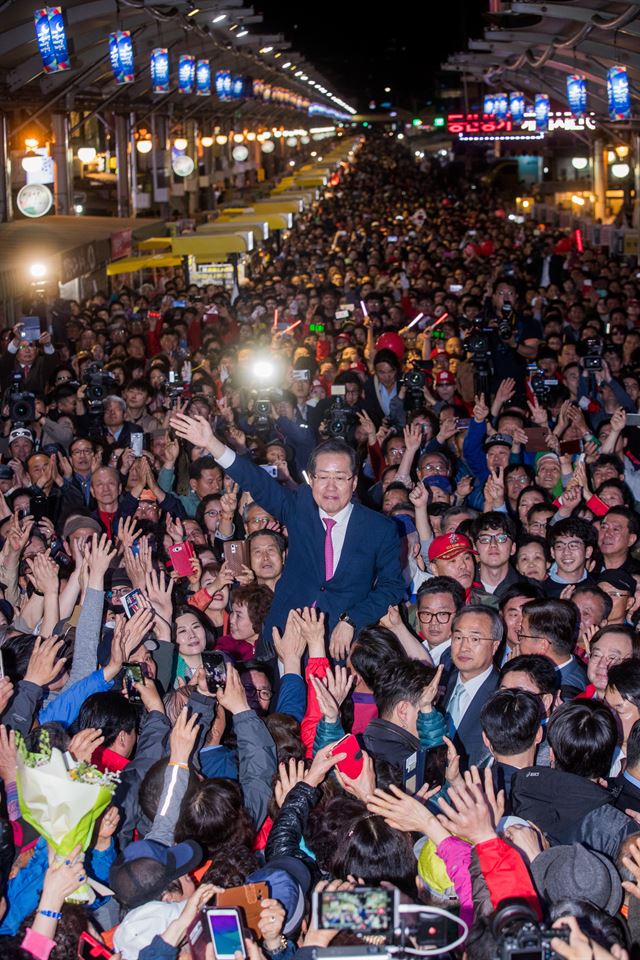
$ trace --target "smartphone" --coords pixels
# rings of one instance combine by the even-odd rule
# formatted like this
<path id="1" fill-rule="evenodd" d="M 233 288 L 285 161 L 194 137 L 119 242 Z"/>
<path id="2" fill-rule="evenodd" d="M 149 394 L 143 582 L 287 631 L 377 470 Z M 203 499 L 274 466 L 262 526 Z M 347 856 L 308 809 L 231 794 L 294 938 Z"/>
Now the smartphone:
<path id="1" fill-rule="evenodd" d="M 292 381 L 306 381 L 310 379 L 310 371 L 307 369 L 303 369 L 299 370 L 293 370 L 291 376 Z"/>
<path id="2" fill-rule="evenodd" d="M 136 458 L 140 458 L 142 456 L 144 440 L 144 433 L 140 432 L 131 433 L 130 446 Z"/>
<path id="3" fill-rule="evenodd" d="M 583 281 L 583 286 L 591 287 L 593 283 L 592 279 L 590 278 L 584 278 Z"/>
<path id="4" fill-rule="evenodd" d="M 134 684 L 143 682 L 144 678 L 141 664 L 134 662 L 123 663 L 125 687 L 127 691 L 128 698 L 131 703 L 141 703 L 142 701 L 139 692 L 135 687 Z"/>
<path id="5" fill-rule="evenodd" d="M 576 440 L 560 441 L 559 445 L 560 455 L 570 455 L 579 454 L 581 451 L 581 443 L 579 439 L 574 439 Z"/>
<path id="6" fill-rule="evenodd" d="M 242 925 L 239 910 L 233 907 L 221 908 L 208 907 L 204 910 L 213 947 L 215 957 L 219 960 L 234 960 L 236 953 L 240 952 L 242 958 L 246 957 Z"/>
<path id="7" fill-rule="evenodd" d="M 37 342 L 41 334 L 40 318 L 37 316 L 28 316 L 21 319 L 20 339 L 23 340 L 33 342 Z"/>
<path id="8" fill-rule="evenodd" d="M 459 430 L 468 429 L 470 422 L 470 418 L 456 418 L 456 425 Z M 421 426 L 425 427 L 428 425 L 424 424 Z"/>
<path id="9" fill-rule="evenodd" d="M 270 464 L 260 464 L 259 466 L 270 476 L 276 480 L 278 476 L 278 469 L 276 465 Z"/>
<path id="10" fill-rule="evenodd" d="M 224 541 L 223 546 L 224 558 L 231 571 L 236 575 L 242 573 L 242 567 L 246 565 L 246 546 L 245 541 L 239 540 L 237 541 Z"/>
<path id="11" fill-rule="evenodd" d="M 350 318 L 350 312 L 345 309 L 343 310 L 338 310 L 335 314 L 335 319 L 340 320 L 346 320 Z"/>
<path id="12" fill-rule="evenodd" d="M 187 306 L 187 301 L 184 299 L 174 299 L 172 302 L 172 307 L 175 308 L 186 308 Z"/>
<path id="13" fill-rule="evenodd" d="M 203 651 L 201 655 L 209 692 L 216 693 L 218 688 L 226 686 L 226 662 L 222 654 L 215 651 Z"/>
<path id="14" fill-rule="evenodd" d="M 456 294 L 460 293 L 463 289 L 463 285 L 459 284 L 450 284 L 448 288 L 449 293 Z"/>
<path id="15" fill-rule="evenodd" d="M 394 243 L 398 242 L 398 237 L 396 236 L 387 236 L 387 242 L 390 243 Z"/>
<path id="16" fill-rule="evenodd" d="M 338 741 L 331 752 L 333 756 L 344 752 L 348 755 L 336 765 L 339 771 L 351 779 L 357 779 L 361 773 L 364 765 L 362 754 L 362 749 L 355 735 L 348 734 Z"/>
<path id="17" fill-rule="evenodd" d="M 640 413 L 627 413 L 626 418 L 626 426 L 640 426 Z"/>
<path id="18" fill-rule="evenodd" d="M 344 397 L 346 396 L 346 385 L 335 385 L 335 384 L 331 386 L 331 391 L 330 393 L 331 397 L 337 396 Z"/>
<path id="19" fill-rule="evenodd" d="M 141 608 L 141 591 L 136 588 L 126 594 L 120 599 L 127 619 L 131 619 L 136 612 Z"/>
<path id="20" fill-rule="evenodd" d="M 397 925 L 399 898 L 399 890 L 370 887 L 359 887 L 350 891 L 313 891 L 313 910 L 314 922 L 318 929 L 333 930 L 347 930 L 359 936 L 370 935 L 390 936 Z"/>
<path id="21" fill-rule="evenodd" d="M 79 934 L 77 957 L 81 960 L 93 960 L 94 957 L 98 960 L 108 960 L 116 955 L 102 943 L 86 931 Z"/>
<path id="22" fill-rule="evenodd" d="M 525 433 L 527 437 L 526 447 L 528 452 L 540 452 L 548 449 L 545 437 L 545 431 L 539 426 L 525 428 Z"/>
<path id="23" fill-rule="evenodd" d="M 41 495 L 37 495 L 31 498 L 30 509 L 31 515 L 36 523 L 43 519 L 46 514 L 46 498 Z"/>
<path id="24" fill-rule="evenodd" d="M 169 548 L 168 553 L 172 564 L 173 570 L 177 573 L 179 577 L 189 577 L 193 575 L 193 569 L 191 561 L 195 554 L 193 546 L 190 542 L 183 542 L 173 545 Z"/>

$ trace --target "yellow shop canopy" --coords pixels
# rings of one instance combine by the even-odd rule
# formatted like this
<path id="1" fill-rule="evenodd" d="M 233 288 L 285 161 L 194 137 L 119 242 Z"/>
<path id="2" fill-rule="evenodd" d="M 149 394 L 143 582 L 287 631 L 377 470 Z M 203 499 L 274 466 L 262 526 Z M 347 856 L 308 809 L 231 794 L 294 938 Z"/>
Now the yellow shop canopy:
<path id="1" fill-rule="evenodd" d="M 222 223 L 218 221 L 202 224 L 196 228 L 196 236 L 211 235 L 228 234 L 232 232 L 239 235 L 251 234 L 253 237 L 254 246 L 262 242 L 269 237 L 269 228 L 267 222 L 256 217 L 252 221 L 244 220 L 232 220 Z"/>
<path id="2" fill-rule="evenodd" d="M 146 269 L 151 269 L 181 265 L 181 257 L 169 253 L 152 256 L 134 257 L 127 257 L 113 262 L 107 265 L 107 276 L 113 276 L 125 273 L 131 273 Z"/>
<path id="3" fill-rule="evenodd" d="M 194 255 L 200 260 L 206 260 L 207 256 L 215 257 L 248 252 L 253 248 L 253 235 L 249 232 L 245 235 L 233 233 L 218 235 L 204 235 L 177 237 L 172 239 L 172 250 L 174 254 L 187 255 Z"/>
<path id="4" fill-rule="evenodd" d="M 293 222 L 293 214 L 289 213 L 276 213 L 262 210 L 254 212 L 253 207 L 250 213 L 245 211 L 242 215 L 234 216 L 227 216 L 228 210 L 216 222 L 230 225 L 251 223 L 257 221 L 263 221 L 267 223 L 270 230 L 291 229 Z"/>
<path id="5" fill-rule="evenodd" d="M 170 250 L 171 246 L 171 237 L 153 237 L 140 241 L 137 246 L 139 250 L 147 251 L 152 250 Z"/>

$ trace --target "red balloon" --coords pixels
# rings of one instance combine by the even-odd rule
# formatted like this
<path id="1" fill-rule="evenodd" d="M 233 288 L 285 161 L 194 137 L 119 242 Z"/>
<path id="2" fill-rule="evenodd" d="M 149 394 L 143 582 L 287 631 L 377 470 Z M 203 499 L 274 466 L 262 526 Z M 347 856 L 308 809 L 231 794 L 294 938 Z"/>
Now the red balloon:
<path id="1" fill-rule="evenodd" d="M 395 353 L 399 360 L 403 359 L 405 351 L 405 345 L 401 336 L 397 332 L 389 331 L 382 334 L 378 339 L 376 345 L 376 350 L 388 349 Z"/>
<path id="2" fill-rule="evenodd" d="M 555 254 L 566 254 L 571 250 L 572 246 L 572 239 L 569 237 L 562 237 L 556 244 L 554 250 Z"/>

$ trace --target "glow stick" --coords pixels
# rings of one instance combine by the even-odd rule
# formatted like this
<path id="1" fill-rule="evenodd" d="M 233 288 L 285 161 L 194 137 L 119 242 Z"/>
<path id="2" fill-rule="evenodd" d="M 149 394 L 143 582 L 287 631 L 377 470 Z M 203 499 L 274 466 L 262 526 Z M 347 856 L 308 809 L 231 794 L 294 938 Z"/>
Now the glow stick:
<path id="1" fill-rule="evenodd" d="M 423 313 L 419 313 L 411 322 L 399 331 L 400 335 L 404 333 L 413 327 L 424 315 Z"/>
<path id="2" fill-rule="evenodd" d="M 274 319 L 272 329 L 274 332 L 277 328 L 278 320 L 278 310 L 279 309 L 275 308 L 274 313 Z"/>
<path id="3" fill-rule="evenodd" d="M 361 309 L 365 317 L 369 316 L 368 315 L 367 309 L 364 300 L 361 300 L 360 303 Z"/>
<path id="4" fill-rule="evenodd" d="M 281 335 L 283 336 L 285 335 L 297 327 L 302 321 L 303 320 L 299 319 L 292 324 L 283 331 Z"/>

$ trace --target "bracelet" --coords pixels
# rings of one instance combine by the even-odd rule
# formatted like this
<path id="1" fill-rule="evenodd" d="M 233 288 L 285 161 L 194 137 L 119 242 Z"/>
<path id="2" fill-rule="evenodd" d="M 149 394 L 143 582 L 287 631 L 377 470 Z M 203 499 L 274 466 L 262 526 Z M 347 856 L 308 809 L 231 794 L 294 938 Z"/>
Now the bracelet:
<path id="1" fill-rule="evenodd" d="M 175 762 L 169 761 L 168 766 L 172 766 L 180 768 L 188 771 L 189 769 L 189 765 L 181 762 Z"/>
<path id="2" fill-rule="evenodd" d="M 47 918 L 53 919 L 57 921 L 61 921 L 63 914 L 60 912 L 50 910 L 42 909 L 39 910 L 39 914 Z"/>
<path id="3" fill-rule="evenodd" d="M 278 955 L 286 950 L 288 946 L 288 939 L 284 935 L 280 935 L 280 942 L 278 947 L 272 950 L 266 948 L 268 954 L 273 957 Z"/>

